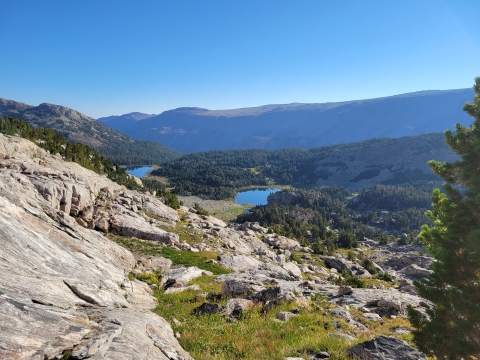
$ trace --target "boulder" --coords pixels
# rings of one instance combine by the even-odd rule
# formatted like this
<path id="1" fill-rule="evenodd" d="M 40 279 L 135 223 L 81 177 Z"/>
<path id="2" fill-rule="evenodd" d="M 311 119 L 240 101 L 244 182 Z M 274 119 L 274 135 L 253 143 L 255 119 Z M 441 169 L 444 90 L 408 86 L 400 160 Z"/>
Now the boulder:
<path id="1" fill-rule="evenodd" d="M 413 265 L 406 266 L 401 272 L 405 275 L 411 276 L 419 278 L 426 277 L 430 276 L 433 272 L 432 270 L 422 268 L 415 264 L 411 264 Z"/>
<path id="2" fill-rule="evenodd" d="M 353 289 L 349 286 L 340 286 L 338 289 L 338 295 L 349 295 L 353 293 Z"/>
<path id="3" fill-rule="evenodd" d="M 292 262 L 287 262 L 289 263 L 284 263 L 282 266 L 283 269 L 287 270 L 290 275 L 298 279 L 301 279 L 302 277 L 302 273 L 300 269 L 296 264 Z"/>
<path id="4" fill-rule="evenodd" d="M 351 357 L 357 359 L 386 360 L 396 360 L 400 359 L 405 360 L 427 360 L 426 356 L 414 348 L 410 346 L 404 341 L 402 341 L 394 337 L 381 336 L 365 342 L 356 345 L 346 350 L 346 353 Z"/>
<path id="5" fill-rule="evenodd" d="M 354 337 L 350 335 L 342 333 L 329 333 L 327 336 L 330 338 L 334 338 L 349 342 L 355 342 L 357 339 Z"/>
<path id="6" fill-rule="evenodd" d="M 82 211 L 81 215 L 82 219 L 88 222 L 93 220 L 94 212 L 94 206 L 92 205 L 87 205 Z"/>
<path id="7" fill-rule="evenodd" d="M 161 256 L 143 255 L 136 255 L 136 268 L 144 272 L 153 272 L 160 271 L 164 272 L 171 268 L 172 262 L 170 259 L 165 258 Z"/>
<path id="8" fill-rule="evenodd" d="M 145 196 L 143 204 L 143 209 L 149 213 L 162 218 L 173 221 L 179 221 L 179 217 L 177 211 L 169 207 L 163 203 L 159 199 L 146 195 Z"/>
<path id="9" fill-rule="evenodd" d="M 370 278 L 371 274 L 365 269 L 356 263 L 354 262 L 343 259 L 341 259 L 331 256 L 323 256 L 322 259 L 329 268 L 335 269 L 340 273 L 345 270 L 351 275 L 363 278 Z"/>
<path id="10" fill-rule="evenodd" d="M 76 222 L 81 226 L 86 228 L 88 227 L 88 223 L 84 220 L 81 218 L 75 218 Z"/>
<path id="11" fill-rule="evenodd" d="M 165 294 L 173 294 L 183 292 L 188 290 L 195 291 L 201 290 L 200 286 L 196 284 L 194 285 L 179 287 L 169 287 L 169 288 L 165 290 Z"/>
<path id="12" fill-rule="evenodd" d="M 103 217 L 96 219 L 94 222 L 95 229 L 101 231 L 105 233 L 110 231 L 110 224 L 109 219 L 105 217 Z"/>
<path id="13" fill-rule="evenodd" d="M 289 321 L 292 317 L 297 316 L 299 315 L 297 314 L 292 312 L 286 311 L 281 311 L 276 314 L 276 319 L 282 321 Z"/>
<path id="14" fill-rule="evenodd" d="M 342 318 L 348 322 L 349 321 L 352 319 L 350 312 L 342 307 L 336 307 L 327 311 L 331 314 L 333 315 Z"/>
<path id="15" fill-rule="evenodd" d="M 248 297 L 253 301 L 262 303 L 266 304 L 267 302 L 275 304 L 278 304 L 292 300 L 296 297 L 291 291 L 279 286 L 274 287 L 262 290 Z"/>
<path id="16" fill-rule="evenodd" d="M 370 313 L 366 312 L 368 313 L 363 313 L 362 316 L 366 319 L 370 321 L 376 322 L 380 322 L 383 321 L 382 317 L 379 315 L 375 313 Z"/>
<path id="17" fill-rule="evenodd" d="M 390 298 L 386 298 L 382 297 L 377 303 L 376 306 L 379 307 L 390 307 L 398 311 L 402 311 L 403 310 L 403 306 L 401 302 Z"/>
<path id="18" fill-rule="evenodd" d="M 254 288 L 253 290 L 252 285 L 257 285 L 255 286 L 264 288 L 261 283 L 257 282 L 251 282 L 241 281 L 234 279 L 226 279 L 222 284 L 222 290 L 221 292 L 223 297 L 242 297 L 250 295 L 254 293 Z"/>
<path id="19" fill-rule="evenodd" d="M 112 230 L 113 228 L 121 235 L 126 236 L 130 236 L 145 240 L 149 240 L 161 242 L 170 245 L 175 245 L 179 243 L 179 238 L 177 234 L 174 234 L 153 226 L 143 219 L 130 216 L 126 214 L 116 214 L 110 218 Z"/>
<path id="20" fill-rule="evenodd" d="M 242 315 L 244 311 L 252 307 L 254 304 L 251 300 L 245 299 L 229 299 L 226 304 L 224 308 L 222 310 L 222 314 L 226 316 L 235 317 L 233 318 L 238 318 Z"/>
<path id="21" fill-rule="evenodd" d="M 161 281 L 162 285 L 168 281 L 173 281 L 184 286 L 186 286 L 190 281 L 194 279 L 205 275 L 207 276 L 211 276 L 212 272 L 200 269 L 195 266 L 190 267 L 183 267 L 174 269 L 170 269 L 165 272 L 162 276 L 162 280 Z"/>
<path id="22" fill-rule="evenodd" d="M 322 359 L 326 359 L 330 358 L 331 354 L 325 351 L 323 351 L 318 353 L 310 355 L 309 358 L 311 360 Z"/>
<path id="23" fill-rule="evenodd" d="M 203 303 L 203 304 L 197 307 L 192 310 L 192 314 L 197 315 L 212 315 L 218 313 L 221 309 L 220 305 L 216 303 Z"/>
<path id="24" fill-rule="evenodd" d="M 260 268 L 263 264 L 262 262 L 254 258 L 244 255 L 219 255 L 219 263 L 226 268 L 233 270 L 237 272 L 247 271 L 253 268 Z"/>
<path id="25" fill-rule="evenodd" d="M 283 236 L 278 236 L 270 234 L 266 234 L 268 235 L 265 235 L 263 241 L 267 244 L 277 249 L 287 250 L 294 251 L 302 251 L 303 247 L 300 245 L 298 241 L 287 238 Z"/>

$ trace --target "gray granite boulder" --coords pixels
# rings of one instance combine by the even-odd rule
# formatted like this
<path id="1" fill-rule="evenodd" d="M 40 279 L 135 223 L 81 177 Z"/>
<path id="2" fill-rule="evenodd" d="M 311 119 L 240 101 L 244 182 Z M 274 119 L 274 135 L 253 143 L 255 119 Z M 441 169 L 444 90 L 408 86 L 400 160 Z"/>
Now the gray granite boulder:
<path id="1" fill-rule="evenodd" d="M 365 342 L 356 345 L 346 350 L 346 353 L 351 357 L 355 359 L 376 360 L 427 360 L 426 356 L 414 348 L 410 346 L 404 341 L 399 340 L 394 337 L 381 336 Z"/>

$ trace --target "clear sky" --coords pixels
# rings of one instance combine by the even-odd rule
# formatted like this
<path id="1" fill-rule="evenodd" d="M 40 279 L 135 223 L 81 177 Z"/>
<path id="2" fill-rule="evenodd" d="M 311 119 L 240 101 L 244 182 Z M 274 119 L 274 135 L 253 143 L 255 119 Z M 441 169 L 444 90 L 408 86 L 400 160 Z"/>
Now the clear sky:
<path id="1" fill-rule="evenodd" d="M 384 96 L 421 90 L 465 88 L 472 86 L 474 77 L 480 75 L 480 0 L 353 0 L 349 1 L 335 0 L 218 0 L 139 0 L 135 1 L 79 0 L 0 0 L 0 97 L 36 105 L 46 102 L 68 106 L 95 118 L 132 112 L 158 113 L 173 108 L 187 106 L 221 109 L 255 106 L 275 103 L 340 101 Z"/>

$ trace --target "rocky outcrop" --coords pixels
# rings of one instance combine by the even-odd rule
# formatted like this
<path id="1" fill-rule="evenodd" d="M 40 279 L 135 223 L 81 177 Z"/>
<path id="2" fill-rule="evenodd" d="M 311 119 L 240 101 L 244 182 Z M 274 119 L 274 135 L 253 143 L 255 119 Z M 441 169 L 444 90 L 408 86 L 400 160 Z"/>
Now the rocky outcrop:
<path id="1" fill-rule="evenodd" d="M 165 231 L 152 225 L 144 220 L 143 218 L 130 216 L 129 214 L 116 214 L 111 217 L 109 221 L 111 227 L 119 235 L 135 237 L 140 239 L 156 241 L 171 245 L 179 244 L 179 239 L 178 235 Z"/>
<path id="2" fill-rule="evenodd" d="M 107 188 L 109 194 L 120 193 L 121 187 L 105 178 L 73 163 L 66 163 L 40 149 L 27 140 L 0 135 L 0 256 L 0 358 L 31 359 L 57 359 L 70 353 L 74 358 L 104 359 L 192 359 L 178 344 L 168 323 L 148 310 L 156 304 L 147 285 L 138 281 L 130 281 L 126 275 L 136 263 L 130 252 L 110 241 L 99 232 L 82 226 L 70 215 L 82 217 L 84 210 L 87 221 L 106 210 L 95 207 L 99 190 Z"/>
<path id="3" fill-rule="evenodd" d="M 244 272 L 250 269 L 255 268 L 260 268 L 263 264 L 262 262 L 254 258 L 243 255 L 225 255 L 227 254 L 219 256 L 219 261 L 221 265 L 229 269 L 233 270 L 237 272 Z"/>
<path id="4" fill-rule="evenodd" d="M 189 223 L 189 227 L 203 231 L 203 236 L 208 239 L 217 241 L 221 246 L 220 251 L 228 250 L 233 252 L 238 255 L 242 254 L 247 255 L 257 254 L 266 255 L 273 257 L 274 255 L 266 244 L 257 237 L 255 232 L 250 229 L 246 229 L 230 227 L 222 221 L 211 216 L 200 216 L 192 212 L 188 211 L 184 215 Z"/>
<path id="5" fill-rule="evenodd" d="M 355 359 L 387 360 L 396 360 L 400 359 L 407 360 L 426 360 L 427 357 L 414 348 L 410 346 L 404 341 L 399 340 L 394 337 L 381 336 L 377 338 L 358 344 L 350 348 L 346 351 L 349 356 Z"/>
<path id="6" fill-rule="evenodd" d="M 338 258 L 331 256 L 323 256 L 322 259 L 328 267 L 336 269 L 340 274 L 344 269 L 351 275 L 357 276 L 363 278 L 370 278 L 371 274 L 365 269 L 357 263 L 343 259 Z"/>
<path id="7" fill-rule="evenodd" d="M 174 282 L 182 286 L 186 286 L 190 281 L 196 278 L 200 277 L 204 275 L 209 276 L 213 274 L 208 271 L 200 269 L 195 266 L 190 267 L 184 267 L 173 269 L 167 270 L 162 276 L 162 285 L 168 281 Z"/>
<path id="8" fill-rule="evenodd" d="M 264 236 L 264 242 L 269 245 L 275 248 L 275 249 L 279 249 L 293 251 L 309 251 L 308 248 L 305 248 L 300 245 L 298 241 L 287 238 L 285 237 L 268 234 Z"/>

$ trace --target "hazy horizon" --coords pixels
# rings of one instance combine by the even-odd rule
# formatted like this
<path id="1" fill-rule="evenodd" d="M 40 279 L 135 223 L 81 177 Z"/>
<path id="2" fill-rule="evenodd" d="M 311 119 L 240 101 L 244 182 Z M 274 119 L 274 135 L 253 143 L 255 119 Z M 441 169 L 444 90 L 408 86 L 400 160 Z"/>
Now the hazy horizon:
<path id="1" fill-rule="evenodd" d="M 431 89 L 458 89 L 471 87 L 480 62 L 480 35 L 475 15 L 480 11 L 480 3 L 476 1 L 428 0 L 420 2 L 398 3 L 379 1 L 361 3 L 351 0 L 336 3 L 312 1 L 297 2 L 281 1 L 259 3 L 254 1 L 160 2 L 125 3 L 110 1 L 77 3 L 53 0 L 46 3 L 5 0 L 2 5 L 2 29 L 0 43 L 8 52 L 0 59 L 3 70 L 0 97 L 35 105 L 45 102 L 67 106 L 95 118 L 140 111 L 151 115 L 179 107 L 198 107 L 212 109 L 234 109 L 272 104 L 336 102 L 383 97 Z"/>

